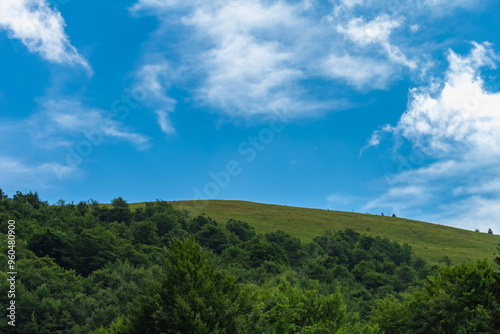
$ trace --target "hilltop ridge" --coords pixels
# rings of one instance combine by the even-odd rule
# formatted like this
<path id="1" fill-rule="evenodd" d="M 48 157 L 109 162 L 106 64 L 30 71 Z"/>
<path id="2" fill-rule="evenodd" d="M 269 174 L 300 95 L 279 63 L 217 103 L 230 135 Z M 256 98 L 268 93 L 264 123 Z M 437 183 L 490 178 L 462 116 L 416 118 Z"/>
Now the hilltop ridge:
<path id="1" fill-rule="evenodd" d="M 186 210 L 193 216 L 204 214 L 215 219 L 220 223 L 224 224 L 230 219 L 246 221 L 256 228 L 257 232 L 266 233 L 282 230 L 306 242 L 328 230 L 343 230 L 349 228 L 361 233 L 388 238 L 401 243 L 408 243 L 417 255 L 433 263 L 439 262 L 444 256 L 448 256 L 454 263 L 486 258 L 491 259 L 495 257 L 496 247 L 500 242 L 500 236 L 470 231 L 452 227 L 402 218 L 331 210 L 313 209 L 235 200 L 208 200 L 204 201 L 169 201 L 176 209 Z M 131 203 L 131 208 L 143 207 L 145 203 Z"/>

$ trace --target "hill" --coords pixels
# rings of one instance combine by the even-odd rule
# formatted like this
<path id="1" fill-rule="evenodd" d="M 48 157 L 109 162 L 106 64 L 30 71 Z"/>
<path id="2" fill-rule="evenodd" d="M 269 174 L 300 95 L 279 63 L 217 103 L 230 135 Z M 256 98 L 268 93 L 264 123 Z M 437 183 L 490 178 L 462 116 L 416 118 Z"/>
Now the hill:
<path id="1" fill-rule="evenodd" d="M 401 243 L 408 243 L 413 249 L 416 255 L 421 257 L 432 263 L 436 263 L 446 255 L 455 263 L 486 258 L 491 259 L 495 257 L 496 247 L 500 242 L 500 236 L 481 233 L 435 224 L 401 218 L 328 210 L 302 208 L 241 201 L 216 200 L 206 201 L 178 201 L 170 202 L 175 208 L 188 210 L 193 217 L 203 213 L 215 219 L 220 223 L 225 224 L 229 219 L 233 219 L 245 221 L 255 227 L 258 232 L 265 233 L 282 230 L 305 241 L 309 241 L 321 234 L 326 230 L 343 230 L 349 228 L 361 233 L 365 233 L 374 236 L 386 237 Z M 130 208 L 142 207 L 145 203 L 133 203 Z"/>

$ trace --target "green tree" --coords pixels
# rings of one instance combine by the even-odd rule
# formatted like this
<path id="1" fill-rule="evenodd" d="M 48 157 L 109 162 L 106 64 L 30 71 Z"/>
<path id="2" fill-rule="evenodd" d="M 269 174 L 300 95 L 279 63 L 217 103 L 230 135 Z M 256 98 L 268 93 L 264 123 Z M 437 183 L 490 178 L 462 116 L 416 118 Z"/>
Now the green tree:
<path id="1" fill-rule="evenodd" d="M 500 306 L 497 293 L 498 289 L 494 273 L 490 264 L 486 260 L 473 263 L 466 263 L 450 267 L 442 268 L 437 276 L 430 277 L 421 289 L 415 291 L 400 303 L 392 296 L 387 297 L 383 300 L 377 301 L 377 308 L 373 313 L 372 318 L 381 328 L 384 333 L 437 333 L 441 334 L 456 333 L 492 333 L 494 329 L 500 328 L 499 313 Z"/>
<path id="2" fill-rule="evenodd" d="M 227 230 L 235 234 L 242 242 L 246 242 L 250 240 L 256 235 L 255 228 L 247 223 L 242 221 L 230 219 L 226 224 L 225 226 Z"/>
<path id="3" fill-rule="evenodd" d="M 160 242 L 158 235 L 158 229 L 156 224 L 149 218 L 144 221 L 138 222 L 134 222 L 131 228 L 132 230 L 132 234 L 134 239 L 134 243 L 139 243 L 147 245 L 158 245 Z"/>
<path id="4" fill-rule="evenodd" d="M 301 259 L 305 254 L 302 249 L 302 245 L 300 239 L 284 232 L 285 231 L 279 231 L 266 234 L 266 240 L 269 242 L 274 243 L 280 246 L 286 253 L 291 265 L 298 265 Z"/>
<path id="5" fill-rule="evenodd" d="M 218 254 L 222 254 L 223 250 L 233 245 L 237 242 L 237 237 L 230 233 L 222 226 L 210 224 L 205 224 L 201 229 L 195 236 L 197 241 L 203 246 L 210 248 Z"/>
<path id="6" fill-rule="evenodd" d="M 86 215 L 85 214 L 88 210 L 88 204 L 84 201 L 80 201 L 77 206 L 76 208 L 78 213 L 82 216 Z"/>
<path id="7" fill-rule="evenodd" d="M 125 200 L 121 197 L 119 197 L 112 200 L 111 203 L 114 208 L 121 208 L 128 209 L 129 207 L 129 205 L 126 200 Z"/>
<path id="8" fill-rule="evenodd" d="M 194 218 L 191 222 L 188 227 L 189 231 L 190 232 L 194 234 L 198 232 L 202 229 L 202 227 L 208 224 L 215 225 L 219 225 L 216 221 L 209 217 L 202 215 L 197 216 L 199 217 Z"/>
<path id="9" fill-rule="evenodd" d="M 258 293 L 258 301 L 256 304 L 260 310 L 260 316 L 256 319 L 251 317 L 252 323 L 244 322 L 244 324 L 242 332 L 249 333 L 340 333 L 344 333 L 350 325 L 350 320 L 346 310 L 346 306 L 339 291 L 328 295 L 323 295 L 314 289 L 302 289 L 293 287 L 291 283 L 285 280 L 280 280 L 278 286 L 272 287 L 267 284 L 261 288 L 253 287 Z"/>
<path id="10" fill-rule="evenodd" d="M 72 261 L 73 265 L 72 266 L 79 274 L 87 276 L 92 272 L 105 266 L 109 262 L 113 262 L 118 259 L 122 258 L 120 251 L 119 243 L 116 236 L 109 230 L 102 228 L 95 228 L 93 229 L 84 231 L 76 237 L 73 243 L 76 254 Z"/>
<path id="11" fill-rule="evenodd" d="M 131 323 L 135 332 L 148 333 L 237 333 L 237 321 L 248 312 L 249 307 L 235 282 L 235 278 L 225 274 L 216 268 L 212 256 L 198 245 L 192 237 L 185 241 L 173 240 L 164 262 L 163 276 L 158 280 L 150 278 L 144 296 L 137 297 L 131 310 Z"/>
<path id="12" fill-rule="evenodd" d="M 260 266 L 266 261 L 270 261 L 275 262 L 279 264 L 286 264 L 289 262 L 286 254 L 283 248 L 279 245 L 275 243 L 269 242 L 261 237 L 257 236 L 242 247 L 250 253 L 250 262 L 251 266 L 255 268 Z"/>
<path id="13" fill-rule="evenodd" d="M 71 270 L 75 255 L 75 249 L 72 241 L 65 233 L 54 230 L 50 228 L 46 228 L 41 230 L 37 230 L 28 243 L 27 247 L 39 257 L 49 256 L 54 259 L 57 264 L 67 269 Z"/>

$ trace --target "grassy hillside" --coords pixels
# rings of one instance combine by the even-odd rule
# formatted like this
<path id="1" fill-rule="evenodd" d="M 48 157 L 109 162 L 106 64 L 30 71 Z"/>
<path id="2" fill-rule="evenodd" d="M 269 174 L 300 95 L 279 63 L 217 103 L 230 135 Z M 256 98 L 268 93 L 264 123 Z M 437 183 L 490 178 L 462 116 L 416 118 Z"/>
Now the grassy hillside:
<path id="1" fill-rule="evenodd" d="M 327 230 L 352 229 L 359 232 L 387 238 L 411 245 L 416 254 L 431 262 L 436 263 L 446 254 L 455 263 L 486 258 L 492 259 L 496 251 L 496 247 L 500 242 L 500 236 L 469 231 L 445 226 L 400 218 L 354 213 L 264 204 L 241 201 L 210 200 L 197 202 L 189 201 L 181 201 L 171 202 L 177 209 L 184 209 L 190 212 L 192 216 L 204 213 L 223 224 L 227 222 L 230 218 L 245 221 L 254 226 L 258 232 L 264 233 L 282 230 L 300 238 L 304 241 L 308 241 Z M 131 208 L 143 206 L 143 203 L 134 203 Z"/>

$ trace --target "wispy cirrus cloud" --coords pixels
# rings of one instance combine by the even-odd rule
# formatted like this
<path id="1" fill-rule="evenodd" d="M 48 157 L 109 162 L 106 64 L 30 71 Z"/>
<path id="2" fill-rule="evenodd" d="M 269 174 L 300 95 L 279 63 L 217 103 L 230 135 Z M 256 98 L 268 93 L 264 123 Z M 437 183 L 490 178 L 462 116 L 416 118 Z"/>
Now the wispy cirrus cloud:
<path id="1" fill-rule="evenodd" d="M 144 65 L 135 73 L 136 81 L 133 90 L 140 91 L 143 96 L 142 103 L 148 107 L 155 109 L 154 113 L 156 114 L 158 123 L 162 131 L 167 135 L 172 135 L 176 133 L 175 129 L 170 118 L 169 113 L 175 111 L 177 101 L 171 98 L 168 94 L 168 90 L 172 84 L 174 73 L 166 60 L 161 59 Z"/>
<path id="2" fill-rule="evenodd" d="M 4 187 L 19 189 L 23 188 L 30 189 L 48 188 L 53 187 L 57 180 L 56 171 L 62 172 L 68 177 L 72 177 L 73 178 L 81 175 L 81 170 L 77 168 L 63 165 L 57 162 L 30 162 L 8 156 L 0 156 L 0 184 Z"/>
<path id="3" fill-rule="evenodd" d="M 56 9 L 50 6 L 46 0 L 2 0 L 0 3 L 0 29 L 7 31 L 9 38 L 19 39 L 27 48 L 31 52 L 38 53 L 45 59 L 51 62 L 73 65 L 79 65 L 86 69 L 89 74 L 92 74 L 92 70 L 87 60 L 79 54 L 77 50 L 70 42 L 70 40 L 64 30 L 65 22 L 60 12 Z"/>
<path id="4" fill-rule="evenodd" d="M 113 139 L 127 142 L 133 145 L 140 150 L 147 149 L 150 145 L 150 141 L 149 137 L 134 131 L 125 126 L 121 121 L 113 119 L 112 115 L 106 115 L 106 112 L 98 108 L 91 108 L 83 105 L 80 101 L 71 99 L 50 99 L 42 101 L 40 112 L 33 115 L 28 121 L 30 125 L 30 131 L 35 143 L 49 149 L 56 143 L 63 143 L 64 146 L 71 145 L 75 142 L 84 138 L 86 133 L 97 132 L 101 133 L 104 139 Z"/>
<path id="5" fill-rule="evenodd" d="M 394 73 L 395 69 L 386 62 L 376 60 L 368 59 L 362 57 L 346 55 L 342 56 L 332 55 L 324 62 L 324 70 L 326 74 L 338 79 L 343 79 L 350 85 L 362 90 L 368 87 L 376 89 L 384 89 Z"/>
<path id="6" fill-rule="evenodd" d="M 114 119 L 112 114 L 98 108 L 92 108 L 75 99 L 54 99 L 44 98 L 39 101 L 39 107 L 32 115 L 27 118 L 0 123 L 0 140 L 10 143 L 3 146 L 0 156 L 0 183 L 7 186 L 37 189 L 53 186 L 55 182 L 73 178 L 83 175 L 82 160 L 87 156 L 98 146 L 124 142 L 129 144 L 141 151 L 151 147 L 150 138 L 132 129 L 119 119 Z"/>

